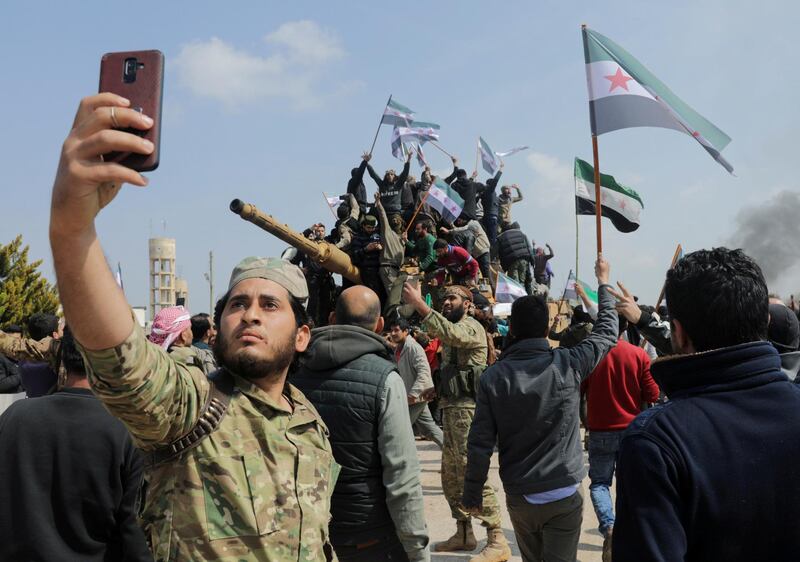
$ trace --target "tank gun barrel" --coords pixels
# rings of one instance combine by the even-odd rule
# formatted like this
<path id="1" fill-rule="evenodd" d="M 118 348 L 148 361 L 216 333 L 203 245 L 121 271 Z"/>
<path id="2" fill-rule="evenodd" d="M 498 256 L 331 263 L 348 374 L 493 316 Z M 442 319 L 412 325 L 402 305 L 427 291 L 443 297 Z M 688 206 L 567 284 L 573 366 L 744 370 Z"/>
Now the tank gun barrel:
<path id="1" fill-rule="evenodd" d="M 302 252 L 332 273 L 337 273 L 355 283 L 361 283 L 360 270 L 353 265 L 348 255 L 334 245 L 324 241 L 311 241 L 285 224 L 278 222 L 274 217 L 259 210 L 256 206 L 235 198 L 230 204 L 230 210 L 245 220 L 252 223 Z"/>

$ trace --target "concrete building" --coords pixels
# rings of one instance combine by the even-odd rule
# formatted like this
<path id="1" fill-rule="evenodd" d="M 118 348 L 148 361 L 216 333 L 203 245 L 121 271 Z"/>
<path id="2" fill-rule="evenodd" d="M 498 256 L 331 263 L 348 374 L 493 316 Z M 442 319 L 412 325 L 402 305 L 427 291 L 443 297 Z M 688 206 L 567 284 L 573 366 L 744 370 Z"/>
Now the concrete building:
<path id="1" fill-rule="evenodd" d="M 174 304 L 182 305 L 188 309 L 189 309 L 189 298 L 188 283 L 186 279 L 175 277 L 175 299 Z"/>
<path id="2" fill-rule="evenodd" d="M 150 317 L 151 321 L 162 308 L 175 305 L 176 301 L 175 263 L 176 257 L 176 244 L 175 239 L 167 238 L 150 238 L 149 243 L 150 283 Z"/>

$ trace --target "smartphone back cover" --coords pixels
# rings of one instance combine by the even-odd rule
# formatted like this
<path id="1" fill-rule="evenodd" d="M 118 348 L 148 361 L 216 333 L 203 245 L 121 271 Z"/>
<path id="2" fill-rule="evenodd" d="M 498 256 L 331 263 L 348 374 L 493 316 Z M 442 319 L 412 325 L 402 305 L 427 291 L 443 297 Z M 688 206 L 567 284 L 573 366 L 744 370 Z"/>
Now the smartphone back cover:
<path id="1" fill-rule="evenodd" d="M 153 142 L 155 149 L 150 155 L 127 154 L 119 163 L 139 171 L 150 171 L 158 168 L 160 153 L 160 138 L 164 64 L 164 54 L 157 50 L 109 53 L 102 55 L 99 92 L 111 92 L 122 96 L 131 101 L 131 108 L 141 108 L 142 112 L 154 119 L 154 126 L 149 130 L 144 132 L 137 129 L 126 129 L 126 131 L 139 135 Z M 138 67 L 136 74 L 136 79 L 132 81 L 125 81 L 125 67 L 126 61 L 133 58 L 137 59 Z M 120 155 L 112 154 L 106 156 L 106 160 L 117 160 Z"/>

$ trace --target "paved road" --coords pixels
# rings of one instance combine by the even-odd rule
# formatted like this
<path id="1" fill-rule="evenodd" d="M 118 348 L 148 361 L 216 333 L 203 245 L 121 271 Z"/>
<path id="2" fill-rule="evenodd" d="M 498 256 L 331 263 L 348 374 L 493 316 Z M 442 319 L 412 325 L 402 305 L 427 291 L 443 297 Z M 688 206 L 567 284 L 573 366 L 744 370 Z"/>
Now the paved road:
<path id="1" fill-rule="evenodd" d="M 455 524 L 446 501 L 441 492 L 440 469 L 440 450 L 430 441 L 417 441 L 417 448 L 422 470 L 421 478 L 425 500 L 426 517 L 432 544 L 446 539 L 455 531 Z M 602 538 L 597 529 L 597 521 L 588 494 L 588 478 L 582 482 L 582 492 L 584 496 L 584 512 L 583 527 L 580 539 L 577 558 L 579 562 L 601 562 Z M 513 555 L 511 560 L 518 562 L 522 560 L 517 547 L 513 531 L 505 506 L 505 500 L 498 473 L 497 455 L 494 454 L 488 478 L 497 492 L 503 511 L 503 527 L 505 534 L 511 545 Z M 478 547 L 473 553 L 432 553 L 432 562 L 444 562 L 467 561 L 485 544 L 486 535 L 483 527 L 473 522 L 473 527 L 479 542 Z M 585 453 L 583 459 L 587 462 Z"/>

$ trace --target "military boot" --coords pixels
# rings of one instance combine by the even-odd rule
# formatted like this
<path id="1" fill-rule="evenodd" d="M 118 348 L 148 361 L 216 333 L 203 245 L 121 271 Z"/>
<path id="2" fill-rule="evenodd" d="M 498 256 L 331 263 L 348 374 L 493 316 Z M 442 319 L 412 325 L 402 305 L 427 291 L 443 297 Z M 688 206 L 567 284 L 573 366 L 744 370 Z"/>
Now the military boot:
<path id="1" fill-rule="evenodd" d="M 455 534 L 445 541 L 437 543 L 433 546 L 433 551 L 439 552 L 462 551 L 473 551 L 477 546 L 477 541 L 473 532 L 471 521 L 457 521 L 457 529 Z"/>
<path id="2" fill-rule="evenodd" d="M 495 528 L 487 529 L 487 543 L 478 555 L 470 559 L 470 562 L 504 562 L 510 559 L 512 554 L 510 547 L 503 533 L 502 528 Z"/>

